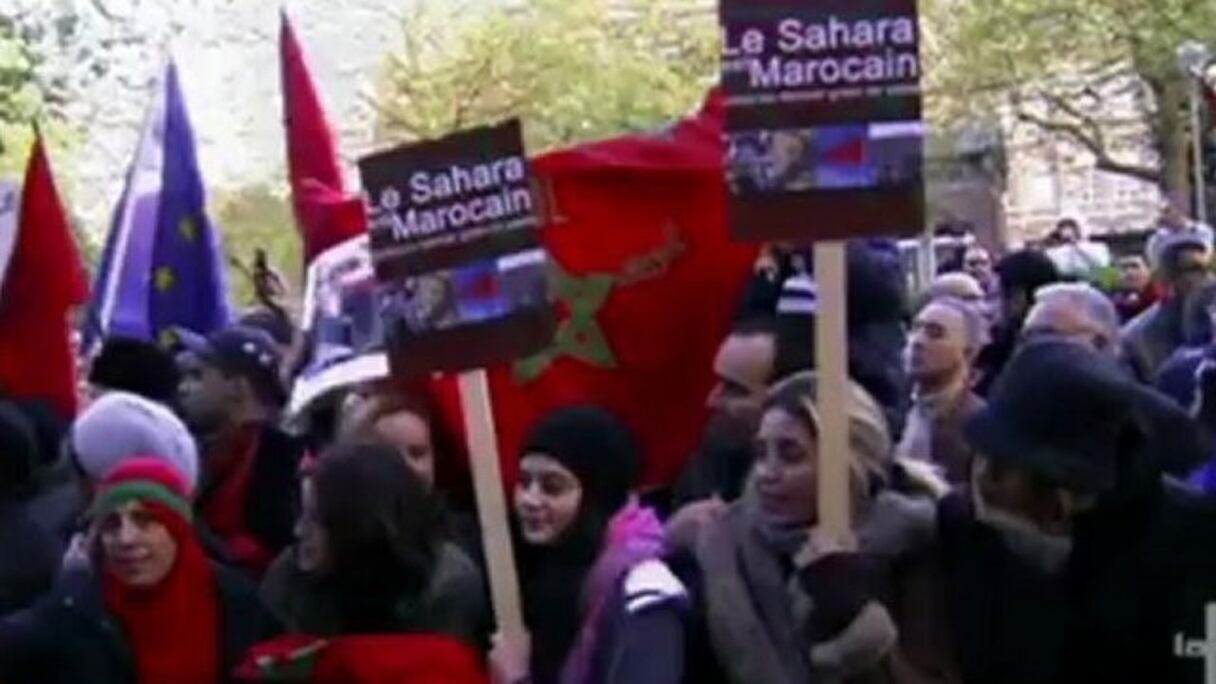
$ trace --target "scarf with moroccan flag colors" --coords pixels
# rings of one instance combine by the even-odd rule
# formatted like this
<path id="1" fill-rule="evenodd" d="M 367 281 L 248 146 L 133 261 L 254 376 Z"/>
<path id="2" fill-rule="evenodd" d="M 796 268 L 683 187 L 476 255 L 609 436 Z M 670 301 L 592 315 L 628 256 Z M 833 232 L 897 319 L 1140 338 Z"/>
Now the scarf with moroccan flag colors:
<path id="1" fill-rule="evenodd" d="M 95 509 L 99 519 L 128 502 L 136 502 L 169 531 L 177 546 L 173 568 L 159 584 L 151 587 L 128 586 L 109 571 L 104 572 L 102 581 L 103 595 L 107 610 L 120 622 L 129 640 L 134 657 L 138 684 L 157 684 L 170 681 L 182 684 L 214 684 L 219 681 L 222 668 L 220 597 L 216 575 L 202 548 L 190 521 L 190 505 L 182 477 L 158 459 L 136 458 L 123 463 L 100 485 Z M 105 560 L 99 557 L 100 565 L 105 566 Z"/>

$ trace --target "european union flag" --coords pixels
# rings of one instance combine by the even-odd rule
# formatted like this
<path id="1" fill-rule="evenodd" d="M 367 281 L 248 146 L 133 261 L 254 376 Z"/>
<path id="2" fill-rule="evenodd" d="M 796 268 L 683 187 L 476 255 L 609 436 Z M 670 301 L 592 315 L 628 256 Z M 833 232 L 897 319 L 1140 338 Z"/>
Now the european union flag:
<path id="1" fill-rule="evenodd" d="M 230 314 L 222 248 L 219 235 L 206 214 L 204 186 L 197 159 L 195 139 L 174 63 L 167 66 L 164 89 L 149 115 L 108 237 L 85 332 L 86 350 L 101 338 L 119 336 L 170 343 L 173 327 L 181 327 L 205 335 L 228 324 Z"/>

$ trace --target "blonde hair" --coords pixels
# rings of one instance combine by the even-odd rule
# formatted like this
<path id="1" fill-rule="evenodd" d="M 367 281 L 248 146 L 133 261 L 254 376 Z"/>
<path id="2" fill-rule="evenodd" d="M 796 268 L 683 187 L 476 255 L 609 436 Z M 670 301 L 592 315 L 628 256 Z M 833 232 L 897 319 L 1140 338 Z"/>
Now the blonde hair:
<path id="1" fill-rule="evenodd" d="M 876 400 L 861 385 L 849 380 L 850 395 L 847 410 L 850 448 L 850 462 L 851 484 L 855 499 L 859 504 L 868 499 L 873 491 L 886 482 L 893 449 L 893 444 L 885 415 Z M 818 434 L 820 427 L 819 415 L 815 405 L 819 378 L 815 371 L 805 371 L 785 378 L 770 388 L 764 404 L 764 410 L 780 409 L 804 422 L 813 434 Z"/>

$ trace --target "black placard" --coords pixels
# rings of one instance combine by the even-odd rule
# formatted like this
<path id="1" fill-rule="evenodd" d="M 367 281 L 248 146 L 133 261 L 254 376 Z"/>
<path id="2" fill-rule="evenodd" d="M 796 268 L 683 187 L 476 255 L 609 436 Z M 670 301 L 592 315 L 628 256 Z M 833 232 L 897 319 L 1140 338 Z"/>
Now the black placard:
<path id="1" fill-rule="evenodd" d="M 722 0 L 720 8 L 723 31 L 722 80 L 727 100 L 726 165 L 731 233 L 737 239 L 809 241 L 879 235 L 911 235 L 922 231 L 924 208 L 919 39 L 916 0 Z"/>
<path id="2" fill-rule="evenodd" d="M 377 301 L 385 326 L 391 366 L 395 374 L 414 375 L 428 372 L 464 370 L 504 362 L 539 351 L 551 342 L 555 324 L 548 284 L 548 258 L 539 240 L 537 212 L 529 164 L 524 154 L 519 121 L 513 120 L 497 126 L 467 130 L 436 140 L 407 145 L 362 159 L 359 165 L 368 203 L 372 259 L 379 284 Z"/>

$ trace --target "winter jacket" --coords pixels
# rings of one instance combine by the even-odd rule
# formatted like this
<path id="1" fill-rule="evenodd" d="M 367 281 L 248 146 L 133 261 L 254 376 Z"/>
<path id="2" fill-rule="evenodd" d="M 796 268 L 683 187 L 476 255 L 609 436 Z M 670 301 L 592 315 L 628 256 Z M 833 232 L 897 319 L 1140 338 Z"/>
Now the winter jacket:
<path id="1" fill-rule="evenodd" d="M 1182 305 L 1175 299 L 1158 302 L 1124 326 L 1121 334 L 1123 355 L 1130 364 L 1136 377 L 1140 382 L 1150 384 L 1161 367 L 1175 351 L 1185 344 Z"/>
<path id="2" fill-rule="evenodd" d="M 60 544 L 65 544 L 75 531 L 84 506 L 84 492 L 73 470 L 70 458 L 64 457 L 35 474 L 30 493 L 24 498 L 23 503 L 31 519 L 41 526 Z"/>
<path id="3" fill-rule="evenodd" d="M 400 633 L 424 633 L 448 635 L 478 648 L 487 646 L 490 627 L 490 617 L 481 573 L 470 559 L 452 543 L 441 547 L 429 585 L 421 597 L 403 597 L 398 603 L 397 612 Z M 260 594 L 267 608 L 293 632 L 328 637 L 345 633 L 335 596 L 321 583 L 311 579 L 297 567 L 292 550 L 287 550 L 278 558 L 264 579 Z"/>
<path id="4" fill-rule="evenodd" d="M 679 684 L 687 680 L 684 675 L 687 597 L 685 588 L 664 562 L 650 559 L 632 568 L 608 599 L 608 609 L 602 612 L 595 627 L 598 637 L 586 679 L 579 684 Z"/>
<path id="5" fill-rule="evenodd" d="M 25 608 L 50 589 L 59 566 L 61 551 L 59 546 L 49 533 L 30 518 L 24 505 L 14 501 L 0 499 L 0 548 L 3 552 L 0 556 L 0 615 L 5 615 Z"/>
<path id="6" fill-rule="evenodd" d="M 1202 681 L 1202 661 L 1179 658 L 1174 652 L 1176 636 L 1202 638 L 1206 605 L 1216 600 L 1216 556 L 1212 542 L 1216 534 L 1216 510 L 1210 502 L 1178 488 L 1156 486 L 1123 500 L 1103 503 L 1099 510 L 1076 521 L 1073 550 L 1067 568 L 1055 576 L 1036 572 L 1011 553 L 994 530 L 977 520 L 968 496 L 953 494 L 939 505 L 937 550 L 942 569 L 943 604 L 949 620 L 958 668 L 966 684 L 1062 684 L 1076 682 L 1157 682 L 1166 684 Z"/>
<path id="7" fill-rule="evenodd" d="M 100 578 L 88 570 L 73 570 L 61 577 L 54 590 L 29 609 L 0 620 L 0 681 L 9 684 L 136 684 L 134 658 L 121 627 L 105 608 Z M 240 574 L 218 567 L 216 573 L 220 594 L 224 672 L 232 672 L 250 647 L 275 635 L 279 627 L 258 600 L 252 586 Z"/>

